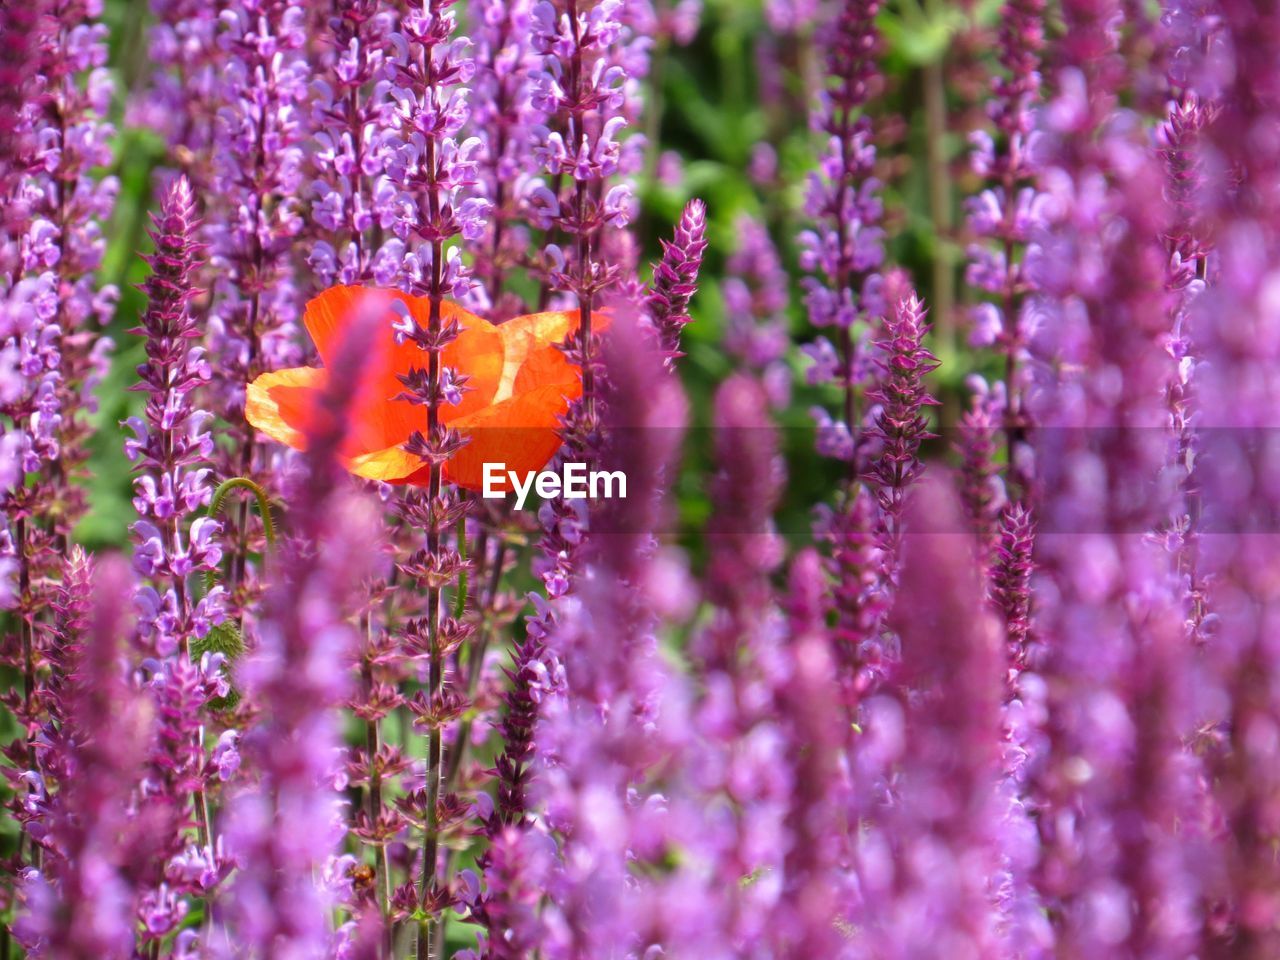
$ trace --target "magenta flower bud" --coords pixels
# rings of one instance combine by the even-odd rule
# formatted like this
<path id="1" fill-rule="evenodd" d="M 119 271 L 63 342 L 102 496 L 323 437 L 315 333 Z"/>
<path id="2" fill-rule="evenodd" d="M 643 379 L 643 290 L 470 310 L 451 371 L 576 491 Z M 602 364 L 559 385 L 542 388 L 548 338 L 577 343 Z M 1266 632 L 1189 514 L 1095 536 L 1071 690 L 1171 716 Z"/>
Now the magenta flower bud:
<path id="1" fill-rule="evenodd" d="M 878 405 L 879 410 L 871 436 L 879 446 L 866 478 L 875 488 L 878 501 L 887 515 L 890 531 L 897 531 L 901 524 L 907 488 L 917 479 L 923 466 L 919 454 L 920 442 L 933 436 L 928 430 L 927 407 L 937 404 L 924 383 L 924 377 L 938 366 L 938 361 L 922 343 L 928 327 L 924 320 L 926 311 L 913 292 L 896 299 L 884 323 L 882 338 L 874 344 L 881 352 L 877 362 L 883 376 L 866 398 Z M 898 535 L 892 532 L 888 546 Z"/>
<path id="2" fill-rule="evenodd" d="M 697 279 L 705 249 L 706 207 L 701 200 L 693 200 L 684 209 L 673 240 L 662 240 L 663 257 L 654 267 L 654 278 L 646 304 L 646 309 L 670 364 L 681 355 L 679 348 L 681 330 L 691 319 L 688 312 L 690 303 L 697 289 Z"/>

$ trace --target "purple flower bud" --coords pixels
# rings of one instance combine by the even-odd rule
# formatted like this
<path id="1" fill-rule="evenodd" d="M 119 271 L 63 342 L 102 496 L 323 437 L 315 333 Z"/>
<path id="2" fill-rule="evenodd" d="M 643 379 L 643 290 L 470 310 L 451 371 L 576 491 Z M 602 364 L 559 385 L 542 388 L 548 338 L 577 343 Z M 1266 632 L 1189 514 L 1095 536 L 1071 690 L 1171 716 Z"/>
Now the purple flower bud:
<path id="1" fill-rule="evenodd" d="M 697 279 L 705 249 L 706 207 L 701 200 L 693 200 L 686 206 L 672 241 L 662 241 L 663 258 L 654 268 L 654 279 L 646 304 L 647 312 L 670 364 L 681 355 L 679 346 L 682 327 L 690 322 L 689 305 L 697 289 Z"/>

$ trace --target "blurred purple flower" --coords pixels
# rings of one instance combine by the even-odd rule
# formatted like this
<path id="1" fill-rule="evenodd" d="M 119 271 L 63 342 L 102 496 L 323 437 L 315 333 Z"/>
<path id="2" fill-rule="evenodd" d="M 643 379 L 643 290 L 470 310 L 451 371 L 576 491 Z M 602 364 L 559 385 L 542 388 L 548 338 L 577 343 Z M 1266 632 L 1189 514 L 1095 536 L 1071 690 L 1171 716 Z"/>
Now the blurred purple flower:
<path id="1" fill-rule="evenodd" d="M 330 415 L 318 418 L 307 451 L 309 480 L 293 504 L 292 533 L 277 561 L 284 573 L 266 597 L 256 645 L 237 676 L 264 715 L 237 747 L 259 776 L 255 784 L 232 795 L 221 821 L 222 833 L 239 867 L 228 894 L 225 922 L 234 935 L 229 942 L 217 937 L 209 948 L 232 956 L 247 950 L 274 957 L 326 955 L 335 891 L 315 881 L 337 855 L 345 831 L 342 797 L 333 786 L 340 759 L 337 706 L 344 700 L 348 683 L 347 662 L 356 650 L 356 635 L 348 621 L 372 559 L 369 534 L 378 516 L 367 501 L 345 487 L 334 459 L 342 441 L 342 409 L 358 379 L 364 357 L 358 351 L 342 351 L 346 360 L 330 370 L 331 381 L 323 401 Z M 349 336 L 368 336 L 368 316 Z"/>
<path id="2" fill-rule="evenodd" d="M 999 943 L 989 883 L 996 870 L 1001 839 L 995 788 L 1000 772 L 998 741 L 1002 692 L 999 667 L 1002 659 L 995 620 L 982 610 L 980 577 L 975 575 L 966 538 L 952 535 L 959 514 L 948 489 L 927 483 L 907 513 L 931 532 L 916 532 L 906 541 L 898 591 L 889 621 L 901 642 L 901 661 L 894 673 L 894 686 L 866 702 L 869 741 L 860 756 L 860 828 L 856 844 L 858 900 L 849 917 L 859 948 L 871 956 L 923 956 L 942 944 L 959 955 L 996 957 Z"/>
<path id="3" fill-rule="evenodd" d="M 148 735 L 146 710 L 127 683 L 123 657 L 127 627 L 125 607 L 132 588 L 125 563 L 113 560 L 100 565 L 94 580 L 92 608 L 83 638 L 71 656 L 60 704 L 64 723 L 57 735 L 56 748 L 64 782 L 76 787 L 60 791 L 49 809 L 48 832 L 42 839 L 46 859 L 43 869 L 27 868 L 23 878 L 22 897 L 25 901 L 14 934 L 32 957 L 129 959 L 135 946 L 134 903 L 138 882 L 150 866 L 148 847 L 151 816 L 135 811 L 132 797 L 141 773 Z"/>

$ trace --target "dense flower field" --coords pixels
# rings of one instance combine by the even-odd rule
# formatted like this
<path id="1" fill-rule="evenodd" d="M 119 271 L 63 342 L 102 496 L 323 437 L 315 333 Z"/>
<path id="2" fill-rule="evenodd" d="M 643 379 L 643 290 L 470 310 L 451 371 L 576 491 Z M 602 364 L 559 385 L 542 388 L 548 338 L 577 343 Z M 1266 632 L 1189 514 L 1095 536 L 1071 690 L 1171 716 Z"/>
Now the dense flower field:
<path id="1" fill-rule="evenodd" d="M 0 957 L 500 960 L 1186 958 L 1280 958 L 1280 295 L 1280 11 L 1250 0 L 764 0 L 0 0 L 0 617 L 2 621 Z"/>

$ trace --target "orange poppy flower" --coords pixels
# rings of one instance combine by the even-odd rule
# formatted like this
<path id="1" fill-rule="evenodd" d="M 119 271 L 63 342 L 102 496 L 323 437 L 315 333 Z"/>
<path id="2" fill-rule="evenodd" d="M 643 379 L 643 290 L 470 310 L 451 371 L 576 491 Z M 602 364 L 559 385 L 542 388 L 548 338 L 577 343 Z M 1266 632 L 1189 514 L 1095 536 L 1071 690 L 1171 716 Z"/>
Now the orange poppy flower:
<path id="1" fill-rule="evenodd" d="M 468 443 L 445 464 L 443 476 L 448 481 L 471 490 L 482 490 L 484 463 L 504 463 L 520 476 L 542 469 L 560 447 L 559 419 L 582 391 L 580 371 L 557 347 L 577 325 L 577 312 L 549 312 L 522 316 L 496 326 L 450 302 L 442 302 L 443 321 L 457 320 L 459 336 L 442 350 L 442 364 L 467 377 L 460 404 L 440 406 L 440 421 L 468 438 Z M 359 345 L 370 352 L 347 411 L 349 422 L 340 455 L 347 470 L 360 477 L 396 484 L 427 485 L 430 468 L 418 457 L 402 448 L 414 431 L 426 432 L 425 408 L 394 398 L 406 391 L 396 376 L 427 365 L 427 355 L 410 340 L 398 345 L 392 327 L 397 301 L 425 328 L 429 320 L 429 300 L 395 291 L 339 286 L 328 289 L 307 304 L 303 321 L 324 365 L 332 365 L 337 350 L 348 349 L 346 334 L 361 310 L 381 309 L 377 298 L 386 304 L 387 322 L 377 325 L 372 342 Z M 302 450 L 328 380 L 325 368 L 305 367 L 279 370 L 261 375 L 247 386 L 246 418 L 257 430 L 295 449 Z"/>

